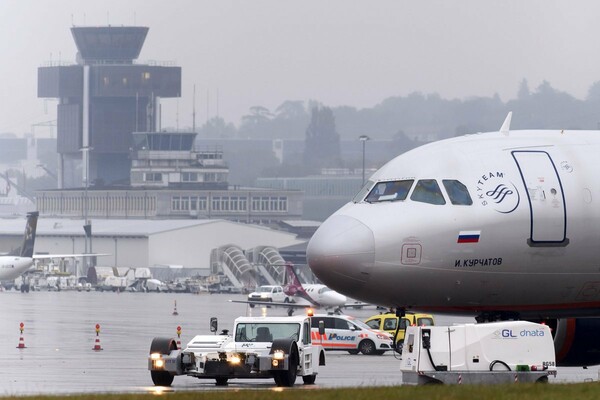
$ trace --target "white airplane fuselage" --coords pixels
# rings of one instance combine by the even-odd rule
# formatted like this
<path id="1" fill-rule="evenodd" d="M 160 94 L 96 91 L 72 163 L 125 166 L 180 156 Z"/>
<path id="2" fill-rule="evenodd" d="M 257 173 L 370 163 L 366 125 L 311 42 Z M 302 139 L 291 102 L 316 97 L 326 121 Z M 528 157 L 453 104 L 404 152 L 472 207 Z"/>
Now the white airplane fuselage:
<path id="1" fill-rule="evenodd" d="M 475 315 L 486 313 L 512 313 L 521 318 L 600 316 L 600 131 L 530 131 L 495 132 L 458 137 L 425 145 L 397 157 L 378 170 L 360 194 L 325 221 L 311 239 L 307 251 L 309 266 L 326 285 L 339 292 L 369 303 L 417 310 Z M 413 180 L 404 200 L 382 195 L 377 201 L 364 201 L 376 183 Z M 454 193 L 460 204 L 454 204 L 446 184 L 459 181 L 468 191 L 473 204 L 466 204 L 461 193 Z M 424 181 L 422 188 L 437 182 L 441 193 L 425 201 L 416 192 L 419 181 Z"/>
<path id="2" fill-rule="evenodd" d="M 33 259 L 28 257 L 8 256 L 0 256 L 0 280 L 13 280 L 21 275 L 30 268 L 33 264 Z"/>
<path id="3" fill-rule="evenodd" d="M 310 297 L 309 301 L 300 295 L 293 296 L 294 301 L 299 304 L 304 304 L 303 302 L 310 306 L 317 306 L 325 308 L 330 308 L 343 307 L 347 301 L 347 297 L 321 284 L 303 284 L 302 286 L 306 293 Z"/>

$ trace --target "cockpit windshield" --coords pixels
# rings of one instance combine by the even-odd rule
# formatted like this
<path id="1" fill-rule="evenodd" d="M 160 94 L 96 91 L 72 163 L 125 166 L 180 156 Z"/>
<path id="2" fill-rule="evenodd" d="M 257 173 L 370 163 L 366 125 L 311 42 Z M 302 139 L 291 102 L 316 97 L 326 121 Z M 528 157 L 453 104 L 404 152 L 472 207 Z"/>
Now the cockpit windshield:
<path id="1" fill-rule="evenodd" d="M 318 292 L 320 294 L 327 292 L 332 291 L 330 288 L 326 287 L 323 287 L 319 289 Z"/>
<path id="2" fill-rule="evenodd" d="M 414 185 L 415 181 L 414 179 L 406 179 L 374 182 L 376 181 L 369 180 L 352 200 L 356 203 L 361 202 L 373 203 L 389 201 L 402 201 L 406 200 L 413 186 L 414 188 L 409 200 L 436 205 L 444 205 L 446 202 L 441 189 L 436 179 L 421 179 Z M 458 180 L 445 179 L 441 181 L 445 190 L 452 205 L 472 205 L 473 201 L 466 186 Z"/>
<path id="3" fill-rule="evenodd" d="M 449 197 L 452 204 L 455 205 L 472 205 L 473 203 L 467 188 L 464 184 L 457 180 L 442 180 L 443 184 Z"/>
<path id="4" fill-rule="evenodd" d="M 356 203 L 363 201 L 366 195 L 370 190 L 374 184 L 375 182 L 371 180 L 368 180 L 363 186 L 359 192 L 355 195 L 352 201 Z"/>
<path id="5" fill-rule="evenodd" d="M 405 200 L 415 180 L 398 180 L 396 181 L 389 181 L 379 182 L 375 185 L 366 198 L 365 201 L 371 203 L 375 202 L 390 201 Z"/>

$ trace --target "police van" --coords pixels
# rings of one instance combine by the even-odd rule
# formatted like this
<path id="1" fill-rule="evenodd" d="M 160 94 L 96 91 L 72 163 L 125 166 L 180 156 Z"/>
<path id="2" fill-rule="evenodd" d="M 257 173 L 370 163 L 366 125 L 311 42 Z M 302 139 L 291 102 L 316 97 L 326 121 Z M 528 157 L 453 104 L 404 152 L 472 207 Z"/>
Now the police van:
<path id="1" fill-rule="evenodd" d="M 371 328 L 361 321 L 350 316 L 334 315 L 314 315 L 311 320 L 311 335 L 312 343 L 320 345 L 327 350 L 338 350 L 347 351 L 351 354 L 358 354 L 359 352 L 366 355 L 381 355 L 393 349 L 392 336 L 385 332 L 377 330 Z M 322 320 L 325 330 L 324 334 L 319 334 L 319 324 Z"/>

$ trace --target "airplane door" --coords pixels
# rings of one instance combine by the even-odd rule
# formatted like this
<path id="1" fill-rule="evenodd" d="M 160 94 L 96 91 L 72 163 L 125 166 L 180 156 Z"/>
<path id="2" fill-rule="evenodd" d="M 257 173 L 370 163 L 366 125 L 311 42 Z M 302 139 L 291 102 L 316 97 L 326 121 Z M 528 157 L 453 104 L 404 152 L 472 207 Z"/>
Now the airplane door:
<path id="1" fill-rule="evenodd" d="M 512 154 L 519 169 L 523 183 L 527 191 L 530 210 L 530 237 L 527 242 L 531 246 L 565 246 L 570 242 L 566 236 L 566 205 L 561 182 L 554 164 L 549 154 L 544 151 L 513 151 Z"/>

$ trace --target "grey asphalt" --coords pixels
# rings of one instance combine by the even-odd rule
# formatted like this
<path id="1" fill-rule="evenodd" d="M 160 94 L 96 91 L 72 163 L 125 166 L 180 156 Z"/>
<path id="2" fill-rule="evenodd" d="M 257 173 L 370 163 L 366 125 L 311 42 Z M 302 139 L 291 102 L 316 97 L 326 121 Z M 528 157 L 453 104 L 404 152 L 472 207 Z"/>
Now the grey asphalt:
<path id="1" fill-rule="evenodd" d="M 219 329 L 231 328 L 234 319 L 251 311 L 244 304 L 230 303 L 228 299 L 244 299 L 243 295 L 230 295 L 145 293 L 53 292 L 33 292 L 26 294 L 10 291 L 0 292 L 0 349 L 3 360 L 0 369 L 0 395 L 59 394 L 118 392 L 155 392 L 147 367 L 147 356 L 152 338 L 158 336 L 176 336 L 177 325 L 182 327 L 182 340 L 184 344 L 196 334 L 209 332 L 209 319 L 214 316 L 219 317 Z M 391 352 L 381 356 L 351 355 L 345 352 L 327 352 L 327 366 L 320 371 L 315 385 L 309 388 L 364 387 L 401 384 L 399 361 Z M 598 367 L 586 369 L 577 368 L 559 368 L 559 375 L 551 382 L 577 382 L 598 380 Z M 214 381 L 183 377 L 176 377 L 172 387 L 173 391 L 215 390 Z M 274 385 L 272 380 L 232 380 L 226 389 L 255 388 L 272 389 Z M 471 321 L 467 318 L 435 316 L 437 325 Z M 373 308 L 347 312 L 362 320 L 378 312 Z M 96 341 L 95 325 L 100 324 L 99 340 L 103 351 L 93 351 Z M 24 322 L 23 342 L 27 348 L 18 350 L 20 336 L 19 327 Z M 285 310 L 269 308 L 268 315 L 285 315 Z M 179 316 L 173 316 L 175 300 Z M 254 315 L 259 315 L 260 309 L 253 309 Z"/>

